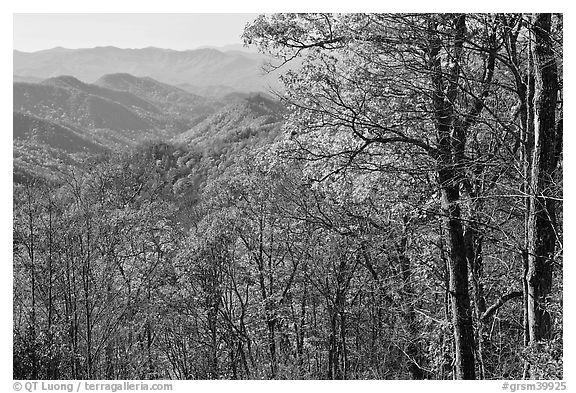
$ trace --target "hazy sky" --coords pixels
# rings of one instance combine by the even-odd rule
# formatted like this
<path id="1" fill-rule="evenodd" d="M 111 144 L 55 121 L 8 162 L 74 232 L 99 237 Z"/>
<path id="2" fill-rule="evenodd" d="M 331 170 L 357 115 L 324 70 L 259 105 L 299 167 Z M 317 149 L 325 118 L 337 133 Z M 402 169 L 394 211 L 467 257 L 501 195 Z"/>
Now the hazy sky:
<path id="1" fill-rule="evenodd" d="M 150 46 L 180 50 L 193 49 L 202 46 L 221 46 L 241 43 L 240 36 L 246 23 L 255 19 L 258 14 L 223 14 L 14 14 L 14 49 L 25 51 L 35 51 L 59 46 L 69 48 L 82 48 L 100 46 L 115 46 L 123 48 L 140 48 Z"/>

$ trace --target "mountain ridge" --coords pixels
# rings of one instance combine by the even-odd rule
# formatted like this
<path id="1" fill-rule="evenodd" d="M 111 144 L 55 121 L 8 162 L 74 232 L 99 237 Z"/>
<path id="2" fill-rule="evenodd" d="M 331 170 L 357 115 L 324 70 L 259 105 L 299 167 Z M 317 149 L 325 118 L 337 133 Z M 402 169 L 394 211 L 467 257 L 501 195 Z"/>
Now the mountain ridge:
<path id="1" fill-rule="evenodd" d="M 49 177 L 60 164 L 74 165 L 76 153 L 98 154 L 104 151 L 124 150 L 148 141 L 173 143 L 200 152 L 215 162 L 230 163 L 232 158 L 243 149 L 270 143 L 280 135 L 284 107 L 273 97 L 261 92 L 242 93 L 234 90 L 216 98 L 208 98 L 193 94 L 178 87 L 163 83 L 148 77 L 137 77 L 124 72 L 104 75 L 91 85 L 69 75 L 63 75 L 46 79 L 38 83 L 13 82 L 14 106 L 14 169 L 20 179 L 37 172 Z M 45 168 L 41 168 L 43 160 L 48 163 Z"/>
<path id="2" fill-rule="evenodd" d="M 204 48 L 181 51 L 154 47 L 130 49 L 126 49 L 109 46 L 75 49 L 56 48 L 33 52 L 13 51 L 14 74 L 26 77 L 48 78 L 61 75 L 70 75 L 87 83 L 93 83 L 105 74 L 126 73 L 139 77 L 150 77 L 158 81 L 172 85 L 183 83 L 199 86 L 223 86 L 242 91 L 266 91 L 270 85 L 276 85 L 272 76 L 262 73 L 262 67 L 268 58 L 260 54 L 243 51 L 222 51 L 212 48 Z"/>

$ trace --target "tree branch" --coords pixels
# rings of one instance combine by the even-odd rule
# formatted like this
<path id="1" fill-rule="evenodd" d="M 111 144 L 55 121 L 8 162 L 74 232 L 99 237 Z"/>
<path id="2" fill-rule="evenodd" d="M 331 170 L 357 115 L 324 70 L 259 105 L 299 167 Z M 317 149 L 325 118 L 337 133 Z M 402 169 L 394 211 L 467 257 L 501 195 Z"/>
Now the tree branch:
<path id="1" fill-rule="evenodd" d="M 522 297 L 524 292 L 519 291 L 515 291 L 504 295 L 501 297 L 492 305 L 488 308 L 480 318 L 481 322 L 485 322 L 489 318 L 501 307 L 508 301 L 515 298 Z"/>

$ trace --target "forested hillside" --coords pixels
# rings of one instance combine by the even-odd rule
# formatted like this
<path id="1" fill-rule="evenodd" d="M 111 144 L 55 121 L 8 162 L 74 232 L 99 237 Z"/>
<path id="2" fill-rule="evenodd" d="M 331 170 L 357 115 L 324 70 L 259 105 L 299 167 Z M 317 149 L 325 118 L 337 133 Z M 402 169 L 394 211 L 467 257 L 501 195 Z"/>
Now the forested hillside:
<path id="1" fill-rule="evenodd" d="M 122 151 L 148 141 L 172 141 L 176 144 L 190 146 L 208 160 L 228 161 L 234 154 L 227 151 L 237 151 L 247 144 L 266 144 L 278 137 L 282 118 L 283 106 L 273 98 L 263 93 L 230 93 L 217 98 L 206 98 L 160 82 L 148 77 L 139 78 L 128 74 L 111 74 L 104 76 L 93 84 L 87 84 L 71 76 L 59 76 L 36 83 L 14 82 L 14 157 L 15 175 L 19 182 L 24 178 L 47 177 L 54 180 L 59 162 L 64 166 L 77 161 L 72 158 L 82 152 L 91 155 Z M 212 171 L 212 164 L 202 167 L 202 172 Z"/>
<path id="2" fill-rule="evenodd" d="M 14 82 L 14 379 L 563 379 L 563 17 L 555 14 L 276 14 L 261 16 L 246 27 L 242 38 L 272 60 L 284 87 L 277 97 L 260 92 L 219 90 L 212 95 L 121 72 L 103 76 L 92 85 L 71 77 L 55 77 L 39 83 Z"/>

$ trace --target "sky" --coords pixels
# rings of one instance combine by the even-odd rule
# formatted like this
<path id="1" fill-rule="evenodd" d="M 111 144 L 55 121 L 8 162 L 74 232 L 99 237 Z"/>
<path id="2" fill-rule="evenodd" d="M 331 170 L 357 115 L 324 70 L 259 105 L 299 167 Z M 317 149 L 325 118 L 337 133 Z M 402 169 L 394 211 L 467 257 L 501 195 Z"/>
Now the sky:
<path id="1" fill-rule="evenodd" d="M 218 14 L 89 14 L 21 14 L 14 14 L 14 49 L 29 52 L 57 47 L 74 48 L 86 48 L 98 46 L 114 46 L 122 48 L 133 48 L 156 47 L 180 50 L 194 49 L 203 46 L 213 46 L 217 47 L 242 43 L 240 36 L 246 23 L 253 21 L 259 14 L 222 13 Z"/>

